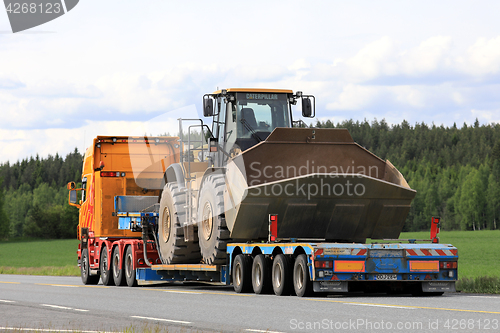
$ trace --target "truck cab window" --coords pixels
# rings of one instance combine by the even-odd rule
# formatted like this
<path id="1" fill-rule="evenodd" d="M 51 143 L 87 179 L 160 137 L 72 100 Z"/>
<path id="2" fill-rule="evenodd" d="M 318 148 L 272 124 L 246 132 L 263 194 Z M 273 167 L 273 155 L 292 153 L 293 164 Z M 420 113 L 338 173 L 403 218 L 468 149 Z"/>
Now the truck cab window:
<path id="1" fill-rule="evenodd" d="M 86 194 L 87 190 L 86 192 L 87 184 L 87 179 L 85 176 L 82 180 L 82 189 L 84 189 L 80 192 L 82 192 L 82 202 L 85 202 L 86 200 Z"/>

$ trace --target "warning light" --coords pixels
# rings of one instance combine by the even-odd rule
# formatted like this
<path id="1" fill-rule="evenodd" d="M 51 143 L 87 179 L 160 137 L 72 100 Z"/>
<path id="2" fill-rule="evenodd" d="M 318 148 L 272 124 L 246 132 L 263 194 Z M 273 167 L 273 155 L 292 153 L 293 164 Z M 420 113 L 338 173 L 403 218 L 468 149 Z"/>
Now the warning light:
<path id="1" fill-rule="evenodd" d="M 277 218 L 277 214 L 270 214 L 269 217 L 269 236 L 268 240 L 269 242 L 274 241 L 276 241 L 277 237 L 277 223 L 278 219 Z"/>

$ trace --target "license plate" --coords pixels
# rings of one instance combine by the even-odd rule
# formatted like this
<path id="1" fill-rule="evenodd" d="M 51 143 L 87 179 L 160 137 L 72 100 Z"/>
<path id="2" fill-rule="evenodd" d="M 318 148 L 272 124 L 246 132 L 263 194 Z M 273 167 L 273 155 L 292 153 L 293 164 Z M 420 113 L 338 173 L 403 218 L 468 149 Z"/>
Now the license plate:
<path id="1" fill-rule="evenodd" d="M 375 279 L 378 280 L 397 280 L 397 274 L 376 274 Z"/>

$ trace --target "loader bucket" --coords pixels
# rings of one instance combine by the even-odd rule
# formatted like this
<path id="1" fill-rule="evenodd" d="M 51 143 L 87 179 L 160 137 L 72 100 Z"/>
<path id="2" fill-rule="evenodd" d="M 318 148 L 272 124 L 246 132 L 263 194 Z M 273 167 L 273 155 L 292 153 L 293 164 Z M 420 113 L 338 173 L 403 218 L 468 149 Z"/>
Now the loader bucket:
<path id="1" fill-rule="evenodd" d="M 398 238 L 416 192 L 410 188 L 398 170 L 388 161 L 384 161 L 355 143 L 346 129 L 324 129 L 276 128 L 266 140 L 236 156 L 228 166 L 226 174 L 225 211 L 226 223 L 233 240 L 262 240 L 268 237 L 268 214 L 278 214 L 278 239 L 310 239 L 349 242 L 363 242 L 368 238 Z"/>

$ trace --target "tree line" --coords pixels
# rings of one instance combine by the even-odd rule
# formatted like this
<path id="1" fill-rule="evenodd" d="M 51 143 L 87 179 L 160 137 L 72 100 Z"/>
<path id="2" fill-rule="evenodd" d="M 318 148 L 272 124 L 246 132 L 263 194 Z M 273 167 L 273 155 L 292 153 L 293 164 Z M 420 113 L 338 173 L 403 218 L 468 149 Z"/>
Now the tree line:
<path id="1" fill-rule="evenodd" d="M 388 159 L 403 174 L 411 188 L 418 191 L 412 203 L 411 210 L 404 226 L 404 231 L 414 231 L 429 230 L 431 216 L 441 216 L 441 226 L 446 230 L 465 230 L 498 229 L 500 214 L 500 124 L 480 125 L 477 119 L 471 127 L 465 123 L 460 128 L 455 125 L 448 127 L 418 123 L 412 126 L 407 121 L 394 125 L 388 125 L 385 120 L 368 122 L 348 120 L 335 124 L 329 120 L 323 122 L 319 121 L 313 127 L 322 128 L 347 128 L 356 142 L 383 159 Z"/>
<path id="2" fill-rule="evenodd" d="M 440 216 L 443 230 L 465 230 L 498 229 L 500 224 L 500 124 L 480 125 L 477 119 L 474 124 L 448 127 L 417 123 L 411 126 L 407 121 L 389 126 L 385 120 L 361 121 L 350 120 L 337 123 L 327 120 L 310 126 L 318 128 L 347 128 L 356 142 L 383 159 L 387 159 L 399 169 L 410 185 L 417 193 L 404 226 L 404 231 L 429 230 L 431 216 Z M 13 164 L 0 164 L 0 239 L 12 237 L 75 238 L 78 221 L 78 210 L 68 205 L 66 184 L 70 181 L 80 182 L 83 156 L 76 149 L 64 158 L 57 154 L 46 158 L 32 157 Z"/>
<path id="3" fill-rule="evenodd" d="M 0 165 L 0 239 L 22 237 L 45 238 L 76 238 L 76 230 L 78 223 L 78 209 L 68 205 L 68 191 L 65 185 L 70 181 L 81 182 L 81 173 L 83 157 L 76 149 L 64 158 L 58 155 L 42 158 L 38 156 L 25 159 L 14 164 L 6 163 Z"/>

